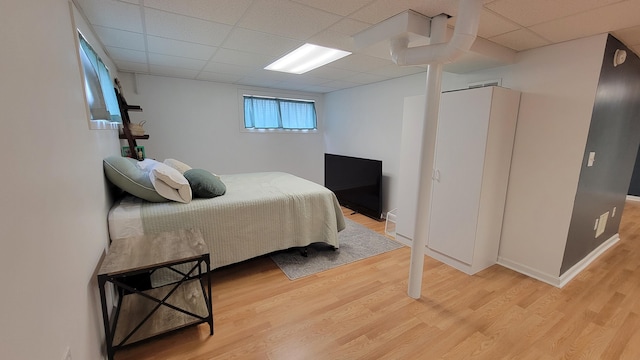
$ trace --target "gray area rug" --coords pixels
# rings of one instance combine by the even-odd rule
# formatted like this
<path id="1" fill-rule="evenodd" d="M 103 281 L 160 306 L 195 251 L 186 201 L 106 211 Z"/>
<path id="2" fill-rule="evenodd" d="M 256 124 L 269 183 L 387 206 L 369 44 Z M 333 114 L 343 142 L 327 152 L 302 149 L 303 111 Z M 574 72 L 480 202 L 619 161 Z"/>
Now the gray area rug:
<path id="1" fill-rule="evenodd" d="M 323 271 L 403 247 L 403 245 L 350 220 L 345 219 L 346 228 L 338 234 L 340 246 L 335 252 L 329 245 L 323 243 L 311 244 L 307 249 L 308 257 L 302 256 L 300 248 L 284 250 L 270 255 L 272 259 L 291 281 Z"/>

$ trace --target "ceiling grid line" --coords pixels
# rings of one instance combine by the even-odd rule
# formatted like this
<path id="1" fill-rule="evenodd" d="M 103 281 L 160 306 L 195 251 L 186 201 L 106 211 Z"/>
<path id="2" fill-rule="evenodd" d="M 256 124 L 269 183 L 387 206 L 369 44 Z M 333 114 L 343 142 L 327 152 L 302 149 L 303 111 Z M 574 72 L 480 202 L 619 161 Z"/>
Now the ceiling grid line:
<path id="1" fill-rule="evenodd" d="M 145 52 L 147 64 L 146 65 L 149 72 L 151 71 L 151 64 L 149 55 L 148 42 L 146 24 L 145 17 L 144 4 L 144 0 L 139 0 L 140 2 L 139 6 L 140 8 L 140 16 L 142 25 L 144 48 L 145 48 Z"/>

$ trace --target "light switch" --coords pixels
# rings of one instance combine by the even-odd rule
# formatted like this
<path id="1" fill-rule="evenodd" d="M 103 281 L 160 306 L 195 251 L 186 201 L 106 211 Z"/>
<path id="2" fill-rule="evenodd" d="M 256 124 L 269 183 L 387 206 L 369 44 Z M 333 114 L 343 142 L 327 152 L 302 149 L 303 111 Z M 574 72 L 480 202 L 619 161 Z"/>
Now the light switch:
<path id="1" fill-rule="evenodd" d="M 589 167 L 593 166 L 595 159 L 595 152 L 590 152 L 589 155 L 588 162 L 587 166 Z"/>
<path id="2" fill-rule="evenodd" d="M 616 212 L 616 208 L 618 207 L 614 207 L 612 211 L 611 217 L 613 217 L 611 218 L 615 217 Z"/>

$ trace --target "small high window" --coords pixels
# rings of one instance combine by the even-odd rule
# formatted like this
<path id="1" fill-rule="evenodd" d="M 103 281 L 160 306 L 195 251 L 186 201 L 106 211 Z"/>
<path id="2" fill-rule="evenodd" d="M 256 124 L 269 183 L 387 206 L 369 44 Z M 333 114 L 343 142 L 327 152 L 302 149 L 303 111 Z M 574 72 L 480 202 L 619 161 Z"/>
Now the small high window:
<path id="1" fill-rule="evenodd" d="M 276 129 L 285 130 L 313 130 L 317 129 L 317 119 L 315 106 L 315 102 L 310 100 L 300 100 L 244 95 L 244 125 L 246 129 L 267 130 L 272 130 Z"/>
<path id="2" fill-rule="evenodd" d="M 103 120 L 121 123 L 122 121 L 118 103 L 112 79 L 106 66 L 91 46 L 86 40 L 80 32 L 78 32 L 80 48 L 80 57 L 84 75 L 84 79 L 86 98 L 91 114 L 91 120 Z"/>

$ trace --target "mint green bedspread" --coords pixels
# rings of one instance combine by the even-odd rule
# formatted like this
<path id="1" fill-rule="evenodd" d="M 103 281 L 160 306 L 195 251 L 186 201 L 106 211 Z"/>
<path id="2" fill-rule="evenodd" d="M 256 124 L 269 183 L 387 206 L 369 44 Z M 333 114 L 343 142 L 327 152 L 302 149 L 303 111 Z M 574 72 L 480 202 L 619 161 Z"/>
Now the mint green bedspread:
<path id="1" fill-rule="evenodd" d="M 315 242 L 323 242 L 339 248 L 337 233 L 345 228 L 345 223 L 340 206 L 333 192 L 320 185 L 287 173 L 275 172 L 221 175 L 221 179 L 226 186 L 227 190 L 225 195 L 211 199 L 194 199 L 189 204 L 173 203 L 143 203 L 141 208 L 142 226 L 145 234 L 155 233 L 185 228 L 200 229 L 211 253 L 211 269 L 235 263 L 282 249 L 305 246 Z"/>

